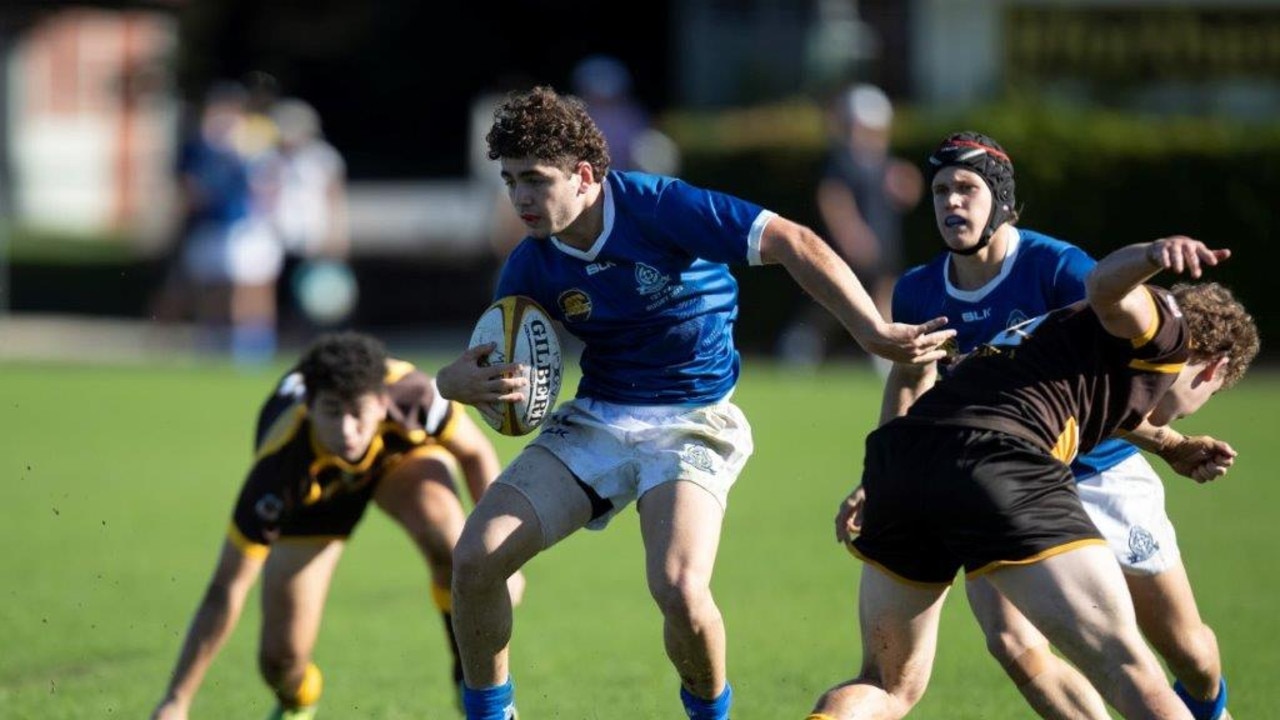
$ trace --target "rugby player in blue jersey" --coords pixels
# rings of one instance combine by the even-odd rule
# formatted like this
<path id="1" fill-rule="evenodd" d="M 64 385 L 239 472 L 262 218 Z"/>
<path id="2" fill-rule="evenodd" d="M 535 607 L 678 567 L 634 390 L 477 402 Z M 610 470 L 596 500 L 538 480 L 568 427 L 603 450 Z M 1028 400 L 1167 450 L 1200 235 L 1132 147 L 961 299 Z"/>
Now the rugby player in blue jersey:
<path id="1" fill-rule="evenodd" d="M 739 377 L 740 358 L 732 337 L 738 313 L 738 288 L 728 265 L 782 264 L 803 288 L 833 313 L 865 349 L 898 362 L 930 363 L 946 354 L 941 345 L 953 336 L 940 319 L 913 325 L 886 322 L 854 274 L 813 231 L 752 203 L 664 176 L 611 170 L 608 146 L 579 99 L 542 87 L 510 96 L 497 110 L 487 139 L 489 158 L 499 161 L 510 199 L 529 234 L 506 259 L 495 295 L 531 296 L 583 344 L 578 394 L 549 417 L 541 432 L 505 470 L 471 515 L 454 556 L 454 625 L 465 669 L 464 703 L 470 720 L 502 720 L 515 714 L 508 659 L 513 617 L 503 581 L 536 555 L 583 527 L 600 529 L 634 500 L 639 512 L 649 590 L 663 616 L 665 650 L 679 677 L 679 694 L 688 717 L 698 720 L 727 718 L 733 692 L 726 676 L 724 624 L 709 588 L 728 492 L 753 449 L 750 424 L 730 399 Z M 470 350 L 438 374 L 442 394 L 491 413 L 492 404 L 520 397 L 523 382 L 505 377 L 510 365 L 480 366 L 489 345 Z"/>
<path id="2" fill-rule="evenodd" d="M 895 287 L 892 314 L 898 320 L 946 315 L 955 329 L 958 353 L 964 355 L 1004 330 L 1085 297 L 1085 278 L 1097 263 L 1076 246 L 1018 226 L 1013 162 L 996 140 L 976 132 L 961 132 L 946 137 L 927 160 L 927 169 L 937 225 L 947 251 L 904 274 Z M 1071 467 L 1083 505 L 1117 556 L 1133 599 L 1139 626 L 1177 678 L 1176 689 L 1198 720 L 1225 717 L 1225 687 L 1215 635 L 1201 620 L 1165 508 L 1162 481 L 1134 444 L 1113 437 L 1073 460 Z M 1099 694 L 1076 669 L 1053 653 L 1046 638 L 983 576 L 965 582 L 970 605 L 985 633 L 989 648 L 1041 718 L 1104 720 L 1111 718 Z M 932 366 L 895 365 L 886 381 L 881 424 L 905 414 L 916 398 L 950 373 L 951 363 Z M 1155 428 L 1147 424 L 1127 436 L 1165 458 L 1174 469 L 1190 476 L 1204 467 L 1186 461 L 1206 439 L 1184 437 L 1171 428 Z M 864 495 L 858 490 L 836 520 L 856 534 Z"/>

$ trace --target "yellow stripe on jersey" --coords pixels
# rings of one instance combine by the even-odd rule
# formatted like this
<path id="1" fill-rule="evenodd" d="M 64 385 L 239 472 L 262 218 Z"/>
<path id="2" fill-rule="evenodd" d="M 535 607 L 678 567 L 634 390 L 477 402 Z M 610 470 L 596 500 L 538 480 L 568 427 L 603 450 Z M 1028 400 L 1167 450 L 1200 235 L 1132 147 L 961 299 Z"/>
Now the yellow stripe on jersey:
<path id="1" fill-rule="evenodd" d="M 230 524 L 227 535 L 230 542 L 234 545 L 247 557 L 255 559 L 265 559 L 271 550 L 269 546 L 252 541 L 241 532 L 232 521 Z"/>
<path id="2" fill-rule="evenodd" d="M 387 371 L 384 380 L 387 385 L 391 385 L 403 378 L 411 372 L 415 370 L 415 366 L 407 361 L 392 359 L 388 359 L 386 363 Z"/>
<path id="3" fill-rule="evenodd" d="M 1135 359 L 1130 361 L 1129 368 L 1144 371 L 1169 374 L 1177 374 L 1185 367 L 1185 363 L 1153 363 L 1140 359 Z"/>
<path id="4" fill-rule="evenodd" d="M 1079 429 L 1075 417 L 1068 417 L 1065 426 L 1059 435 L 1051 451 L 1051 456 L 1068 465 L 1075 458 L 1079 445 Z"/>
<path id="5" fill-rule="evenodd" d="M 1156 305 L 1156 301 L 1149 288 L 1145 286 L 1140 286 L 1151 306 L 1152 314 L 1152 321 L 1149 327 L 1139 336 L 1131 339 L 1132 346 L 1136 349 L 1142 347 L 1153 339 L 1158 331 L 1160 320 L 1159 308 Z"/>
<path id="6" fill-rule="evenodd" d="M 304 403 L 298 402 L 289 409 L 278 416 L 264 435 L 264 439 L 258 447 L 255 457 L 255 462 L 278 451 L 294 438 L 307 415 L 307 409 Z"/>
<path id="7" fill-rule="evenodd" d="M 326 448 L 316 435 L 313 427 L 310 437 L 311 448 L 315 457 L 308 469 L 310 484 L 306 496 L 302 499 L 303 505 L 311 505 L 342 490 L 351 488 L 338 483 L 331 483 L 328 488 L 322 488 L 317 480 L 323 470 L 329 467 L 336 467 L 346 475 L 361 475 L 366 473 L 384 450 L 385 443 L 381 432 L 375 434 L 365 454 L 359 463 L 351 463 Z M 369 481 L 366 477 L 359 485 Z"/>
<path id="8" fill-rule="evenodd" d="M 382 452 L 385 445 L 384 439 L 381 432 L 375 433 L 369 447 L 361 460 L 357 463 L 348 462 L 340 456 L 328 450 L 318 438 L 313 428 L 310 437 L 311 446 L 315 459 L 311 465 L 310 470 L 313 477 L 321 470 L 328 466 L 333 466 L 348 474 L 356 474 L 366 472 Z"/>
<path id="9" fill-rule="evenodd" d="M 448 416 L 443 426 L 438 431 L 435 436 L 436 440 L 443 444 L 448 443 L 451 439 L 459 422 L 458 417 L 465 412 L 456 401 L 450 401 L 450 408 Z"/>

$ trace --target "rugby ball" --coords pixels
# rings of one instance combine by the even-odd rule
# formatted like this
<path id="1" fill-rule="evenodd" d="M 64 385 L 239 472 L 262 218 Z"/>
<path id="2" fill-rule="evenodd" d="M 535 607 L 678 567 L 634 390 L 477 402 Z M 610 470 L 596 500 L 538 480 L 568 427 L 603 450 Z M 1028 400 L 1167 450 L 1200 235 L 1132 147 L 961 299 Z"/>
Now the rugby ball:
<path id="1" fill-rule="evenodd" d="M 503 435 L 516 436 L 528 434 L 540 425 L 556 404 L 562 380 L 562 355 L 559 340 L 550 317 L 536 301 L 526 296 L 508 296 L 499 299 L 487 308 L 476 323 L 469 342 L 469 348 L 495 342 L 496 348 L 483 360 L 488 364 L 516 363 L 524 367 L 528 384 L 523 401 L 503 404 L 500 422 L 482 414 L 488 424 Z"/>

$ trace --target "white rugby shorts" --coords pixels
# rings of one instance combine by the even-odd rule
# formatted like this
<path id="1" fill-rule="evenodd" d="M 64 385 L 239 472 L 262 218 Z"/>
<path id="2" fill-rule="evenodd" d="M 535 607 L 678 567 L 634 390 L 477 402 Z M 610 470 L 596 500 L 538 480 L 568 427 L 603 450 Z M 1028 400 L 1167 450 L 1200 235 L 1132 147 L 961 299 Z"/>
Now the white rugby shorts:
<path id="1" fill-rule="evenodd" d="M 582 482 L 612 504 L 611 510 L 587 523 L 589 529 L 602 530 L 617 513 L 651 489 L 663 483 L 686 480 L 706 489 L 725 509 L 729 492 L 754 448 L 751 428 L 743 412 L 728 399 L 706 406 L 635 406 L 579 398 L 560 405 L 547 419 L 539 436 L 531 443 L 554 454 Z"/>
<path id="2" fill-rule="evenodd" d="M 1143 455 L 1139 452 L 1101 473 L 1085 477 L 1077 482 L 1077 488 L 1085 509 L 1114 552 L 1124 573 L 1134 575 L 1156 575 L 1174 566 L 1181 560 L 1175 531 L 1165 509 L 1165 494 L 1161 479 Z"/>

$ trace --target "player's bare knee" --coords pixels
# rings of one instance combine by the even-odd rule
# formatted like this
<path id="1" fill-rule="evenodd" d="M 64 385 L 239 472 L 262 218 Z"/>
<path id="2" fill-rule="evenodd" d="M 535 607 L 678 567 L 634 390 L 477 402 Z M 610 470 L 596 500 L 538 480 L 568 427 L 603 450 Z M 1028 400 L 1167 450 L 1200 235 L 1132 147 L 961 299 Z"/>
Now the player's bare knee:
<path id="1" fill-rule="evenodd" d="M 497 552 L 489 550 L 482 542 L 472 541 L 465 535 L 453 549 L 451 563 L 452 583 L 455 594 L 460 592 L 464 594 L 485 591 L 504 584 L 508 576 L 518 568 L 508 569 Z"/>
<path id="2" fill-rule="evenodd" d="M 675 578 L 665 577 L 650 581 L 649 586 L 651 595 L 664 615 L 673 618 L 688 618 L 691 624 L 695 624 L 701 619 L 717 613 L 708 583 L 702 578 L 687 574 Z"/>
<path id="3" fill-rule="evenodd" d="M 1174 637 L 1172 646 L 1167 649 L 1160 649 L 1161 654 L 1179 679 L 1188 687 L 1211 689 L 1216 687 L 1221 674 L 1221 661 L 1215 633 L 1209 626 L 1202 624 L 1197 631 L 1179 634 Z"/>

